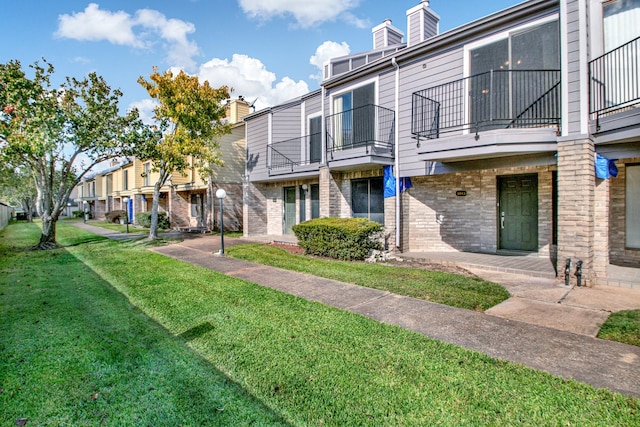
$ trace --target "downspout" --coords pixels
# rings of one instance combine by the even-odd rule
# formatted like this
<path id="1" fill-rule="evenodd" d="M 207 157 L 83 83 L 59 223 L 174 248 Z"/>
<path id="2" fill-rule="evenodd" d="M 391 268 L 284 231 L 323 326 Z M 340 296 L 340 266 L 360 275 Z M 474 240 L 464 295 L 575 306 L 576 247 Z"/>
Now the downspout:
<path id="1" fill-rule="evenodd" d="M 400 185 L 399 162 L 399 134 L 398 119 L 399 97 L 399 82 L 400 74 L 399 76 L 400 68 L 395 57 L 391 57 L 391 63 L 395 69 L 395 113 L 394 118 L 395 122 L 394 137 L 394 154 L 395 186 L 395 190 L 396 196 L 395 205 L 395 245 L 396 249 L 400 247 Z"/>

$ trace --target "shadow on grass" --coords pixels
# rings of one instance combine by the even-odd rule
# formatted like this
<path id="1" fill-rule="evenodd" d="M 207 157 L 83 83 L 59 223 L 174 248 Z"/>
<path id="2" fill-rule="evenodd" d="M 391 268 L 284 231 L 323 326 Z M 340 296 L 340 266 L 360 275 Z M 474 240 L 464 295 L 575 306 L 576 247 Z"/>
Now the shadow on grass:
<path id="1" fill-rule="evenodd" d="M 150 425 L 289 425 L 284 420 L 185 344 L 212 329 L 212 324 L 202 324 L 176 336 L 141 311 L 99 274 L 84 264 L 65 248 L 8 254 L 0 263 L 0 287 L 3 297 L 0 303 L 0 336 L 6 337 L 0 345 L 0 375 L 3 389 L 0 410 L 5 420 L 28 419 L 30 424 L 70 425 L 75 424 Z M 105 239 L 99 237 L 73 242 L 73 246 L 84 244 L 101 246 Z M 93 250 L 108 250 L 108 245 Z M 0 235 L 0 248 L 5 243 Z"/>

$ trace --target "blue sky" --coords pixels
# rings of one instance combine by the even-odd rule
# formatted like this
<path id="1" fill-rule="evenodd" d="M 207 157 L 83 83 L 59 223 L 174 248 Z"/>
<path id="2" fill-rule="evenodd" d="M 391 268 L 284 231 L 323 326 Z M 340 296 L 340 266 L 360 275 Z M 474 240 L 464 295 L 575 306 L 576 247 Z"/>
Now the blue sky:
<path id="1" fill-rule="evenodd" d="M 406 10 L 419 4 L 419 0 L 313 0 L 113 0 L 96 2 L 73 0 L 22 0 L 18 1 L 3 1 L 2 8 L 4 41 L 0 45 L 0 64 L 15 58 L 26 66 L 43 57 L 55 66 L 57 79 L 61 80 L 66 76 L 81 77 L 92 71 L 102 75 L 110 85 L 123 91 L 122 108 L 136 106 L 148 115 L 152 105 L 145 91 L 136 81 L 139 76 L 148 77 L 155 65 L 162 71 L 171 68 L 180 69 L 208 80 L 215 87 L 225 84 L 234 87 L 234 96 L 242 95 L 249 100 L 258 99 L 257 109 L 276 104 L 319 87 L 319 65 L 328 57 L 364 51 L 372 48 L 371 28 L 388 19 L 398 28 L 406 32 Z M 445 31 L 521 2 L 516 0 L 495 0 L 488 2 L 473 0 L 433 0 L 429 6 L 441 17 L 440 32 Z"/>

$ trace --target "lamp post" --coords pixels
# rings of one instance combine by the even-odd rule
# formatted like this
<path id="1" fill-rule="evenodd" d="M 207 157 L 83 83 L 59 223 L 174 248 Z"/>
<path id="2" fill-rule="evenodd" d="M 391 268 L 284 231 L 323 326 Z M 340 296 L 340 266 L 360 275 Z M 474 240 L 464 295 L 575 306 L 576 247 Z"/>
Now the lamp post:
<path id="1" fill-rule="evenodd" d="M 223 255 L 224 255 L 224 233 L 223 210 L 223 200 L 226 196 L 226 191 L 223 189 L 218 189 L 215 194 L 218 199 L 219 199 L 220 207 L 220 228 L 221 244 L 221 248 L 218 254 Z"/>
<path id="2" fill-rule="evenodd" d="M 67 205 L 67 217 L 70 218 L 71 218 L 71 202 L 68 202 Z"/>
<path id="3" fill-rule="evenodd" d="M 126 230 L 127 235 L 129 232 L 129 210 L 128 212 L 129 197 L 124 196 L 122 200 L 125 205 L 125 212 L 126 220 L 125 218 Z"/>
<path id="4" fill-rule="evenodd" d="M 87 202 L 85 201 L 83 201 L 83 222 L 86 223 L 88 214 L 87 211 Z"/>

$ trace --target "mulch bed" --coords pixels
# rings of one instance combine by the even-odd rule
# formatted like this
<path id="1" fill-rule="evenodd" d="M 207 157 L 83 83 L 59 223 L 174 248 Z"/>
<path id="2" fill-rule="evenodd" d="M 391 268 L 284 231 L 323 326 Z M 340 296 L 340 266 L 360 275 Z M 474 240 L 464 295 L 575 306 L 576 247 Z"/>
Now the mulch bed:
<path id="1" fill-rule="evenodd" d="M 462 267 L 441 263 L 432 262 L 421 260 L 404 260 L 402 261 L 388 261 L 383 264 L 404 267 L 417 268 L 430 271 L 435 271 L 460 275 L 468 277 L 478 277 Z M 323 258 L 304 254 L 304 250 L 300 246 L 293 244 L 280 243 L 276 242 L 271 242 L 268 245 L 280 248 L 292 254 L 302 256 L 307 256 L 311 258 Z"/>

